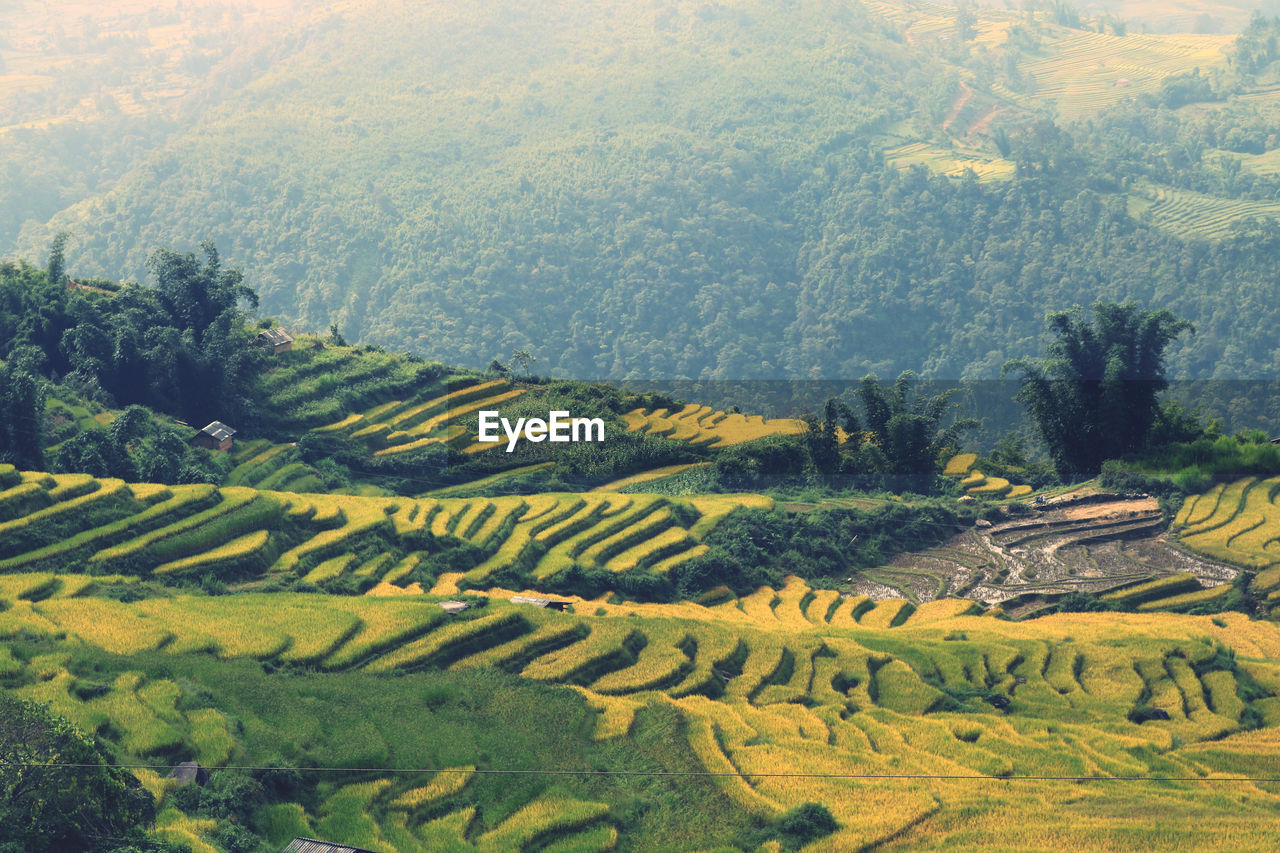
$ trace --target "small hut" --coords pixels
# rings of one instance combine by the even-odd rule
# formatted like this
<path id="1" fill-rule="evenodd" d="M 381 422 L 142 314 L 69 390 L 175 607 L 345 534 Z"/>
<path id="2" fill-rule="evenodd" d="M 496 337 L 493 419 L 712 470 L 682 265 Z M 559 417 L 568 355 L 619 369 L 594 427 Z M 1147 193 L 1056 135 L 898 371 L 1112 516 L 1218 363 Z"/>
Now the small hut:
<path id="1" fill-rule="evenodd" d="M 296 837 L 281 853 L 375 853 L 364 848 L 328 842 L 302 837 Z"/>
<path id="2" fill-rule="evenodd" d="M 549 598 L 532 596 L 513 596 L 510 601 L 516 604 L 527 604 L 538 607 L 564 612 L 571 606 L 571 602 L 562 600 L 554 600 Z"/>
<path id="3" fill-rule="evenodd" d="M 291 350 L 294 340 L 283 328 L 275 328 L 261 331 L 257 336 L 256 341 L 257 345 L 267 350 L 273 354 L 277 354 Z"/>
<path id="4" fill-rule="evenodd" d="M 190 440 L 191 444 L 213 450 L 228 452 L 232 446 L 232 438 L 237 431 L 220 421 L 213 421 L 205 427 Z"/>
<path id="5" fill-rule="evenodd" d="M 209 783 L 209 772 L 195 761 L 187 761 L 181 763 L 168 774 L 168 778 L 178 779 L 177 787 L 182 787 L 192 783 L 202 787 Z"/>

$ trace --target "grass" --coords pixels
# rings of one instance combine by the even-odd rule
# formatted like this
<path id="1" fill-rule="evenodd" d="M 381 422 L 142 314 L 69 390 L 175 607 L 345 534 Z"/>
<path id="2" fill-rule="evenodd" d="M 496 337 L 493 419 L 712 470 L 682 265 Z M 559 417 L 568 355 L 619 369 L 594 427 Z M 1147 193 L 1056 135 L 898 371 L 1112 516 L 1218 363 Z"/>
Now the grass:
<path id="1" fill-rule="evenodd" d="M 225 762 L 247 753 L 336 766 L 489 767 L 578 766 L 593 749 L 597 766 L 627 768 L 648 754 L 687 758 L 697 768 L 728 774 L 699 782 L 654 779 L 647 799 L 670 821 L 680 797 L 721 798 L 715 820 L 769 821 L 805 800 L 827 803 L 840 823 L 832 850 L 884 833 L 907 832 L 932 808 L 944 823 L 974 804 L 970 785 L 909 779 L 887 790 L 853 779 L 777 779 L 769 773 L 841 767 L 840 773 L 1193 775 L 1211 748 L 1219 764 L 1249 753 L 1241 720 L 1257 720 L 1280 695 L 1280 678 L 1264 666 L 1280 655 L 1276 626 L 1228 613 L 1222 619 L 1161 613 L 1064 613 L 1020 623 L 989 619 L 967 602 L 879 603 L 823 595 L 793 577 L 780 587 L 712 607 L 574 599 L 574 614 L 517 608 L 496 600 L 470 618 L 446 617 L 425 601 L 280 593 L 173 597 L 132 603 L 89 599 L 26 605 L 49 620 L 45 629 L 27 617 L 19 600 L 0 613 L 0 636 L 16 637 L 4 667 L 32 698 L 46 698 L 72 718 L 102 726 L 125 752 L 183 749 Z M 678 825 L 624 811 L 626 778 L 498 779 L 482 775 L 409 780 L 339 773 L 301 812 L 280 803 L 263 820 L 278 832 L 304 825 L 343 842 L 416 851 L 443 839 L 495 849 L 621 839 L 668 838 Z M 1162 809 L 1206 803 L 1202 786 L 1133 783 L 1111 818 L 1097 812 L 1095 828 L 1119 828 L 1136 807 Z M 1044 785 L 1034 797 L 1001 800 L 1022 821 L 1045 826 L 1044 812 L 1069 807 L 1072 791 Z M 1270 843 L 1276 796 L 1260 788 L 1231 810 L 1240 825 Z M 267 674 L 260 663 L 281 658 L 312 662 L 312 671 Z M 1153 602 L 1182 579 L 1118 591 Z M 1142 704 L 1169 709 L 1170 721 L 1133 722 L 1129 716 Z M 577 693 L 539 692 L 534 682 L 576 686 Z M 984 700 L 997 693 L 1012 701 L 1007 715 Z M 386 677 L 410 668 L 413 677 Z"/>

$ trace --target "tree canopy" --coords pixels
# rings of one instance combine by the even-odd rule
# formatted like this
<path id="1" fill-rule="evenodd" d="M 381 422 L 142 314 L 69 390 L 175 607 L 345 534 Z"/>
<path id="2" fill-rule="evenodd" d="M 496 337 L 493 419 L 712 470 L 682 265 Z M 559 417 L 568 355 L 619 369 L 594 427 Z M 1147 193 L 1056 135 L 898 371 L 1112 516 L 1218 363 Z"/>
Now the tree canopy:
<path id="1" fill-rule="evenodd" d="M 0 853 L 90 853 L 113 850 L 132 843 L 146 843 L 142 832 L 155 818 L 155 801 L 133 774 L 115 765 L 93 740 L 68 721 L 37 705 L 0 692 L 0 826 L 3 830 Z"/>
<path id="2" fill-rule="evenodd" d="M 60 234 L 50 253 L 49 269 L 42 271 L 26 264 L 0 263 L 0 360 L 9 363 L 16 376 L 31 375 L 66 381 L 84 394 L 114 405 L 142 404 L 197 423 L 218 419 L 241 424 L 254 413 L 245 387 L 263 364 L 261 351 L 251 346 L 245 307 L 257 306 L 257 297 L 238 270 L 224 267 L 213 243 L 204 242 L 201 256 L 160 248 L 148 260 L 155 286 L 105 282 L 67 283 L 62 260 L 64 238 Z M 0 436 L 0 452 L 30 460 L 31 452 L 15 449 L 25 438 Z M 25 385 L 10 393 L 31 396 Z"/>
<path id="3" fill-rule="evenodd" d="M 1048 345 L 1046 358 L 1011 360 L 1004 369 L 1021 373 L 1021 386 L 1017 397 L 1035 422 L 1059 473 L 1064 476 L 1096 475 L 1103 462 L 1144 448 L 1158 413 L 1159 395 L 1168 385 L 1165 375 L 1165 350 L 1182 332 L 1194 330 L 1190 323 L 1165 310 L 1146 311 L 1131 303 L 1095 303 L 1092 323 L 1084 318 L 1080 310 L 1050 314 L 1047 325 L 1056 339 Z"/>

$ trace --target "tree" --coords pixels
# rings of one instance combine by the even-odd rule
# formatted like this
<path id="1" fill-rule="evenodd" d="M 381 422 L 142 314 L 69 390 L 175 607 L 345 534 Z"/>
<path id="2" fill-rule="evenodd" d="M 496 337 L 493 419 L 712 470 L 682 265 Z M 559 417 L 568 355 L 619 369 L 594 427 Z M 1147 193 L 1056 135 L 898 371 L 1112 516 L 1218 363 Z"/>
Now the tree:
<path id="1" fill-rule="evenodd" d="M 38 470 L 44 468 L 43 429 L 45 406 L 45 388 L 43 382 L 28 372 L 0 361 L 0 454 L 0 462 L 8 462 L 19 467 Z"/>
<path id="2" fill-rule="evenodd" d="M 1103 461 L 1137 451 L 1146 445 L 1158 412 L 1158 395 L 1168 386 L 1164 374 L 1164 351 L 1183 331 L 1194 331 L 1192 325 L 1165 310 L 1144 312 L 1134 303 L 1098 303 L 1093 306 L 1093 323 L 1084 321 L 1079 310 L 1050 314 L 1047 325 L 1056 338 L 1049 346 L 1047 357 L 1036 361 L 1021 359 L 1008 362 L 1004 371 L 1021 371 L 1021 386 L 1016 398 L 1024 405 L 1035 422 L 1059 474 L 1065 477 L 1091 476 L 1099 472 Z"/>
<path id="3" fill-rule="evenodd" d="M 804 437 L 804 442 L 813 468 L 819 476 L 828 477 L 839 472 L 842 463 L 838 430 L 842 426 L 847 436 L 856 436 L 859 427 L 856 415 L 848 405 L 836 398 L 829 398 L 824 406 L 824 417 L 820 420 L 812 416 L 805 417 L 806 431 Z"/>
<path id="4" fill-rule="evenodd" d="M 196 345 L 201 345 L 206 331 L 224 314 L 231 314 L 243 324 L 245 317 L 238 308 L 242 300 L 255 310 L 259 302 L 256 292 L 243 283 L 243 275 L 238 269 L 222 269 L 219 253 L 211 241 L 204 241 L 201 246 L 204 257 L 203 265 L 192 251 L 181 254 L 168 249 L 158 249 L 148 257 L 147 266 L 155 280 L 156 291 L 161 304 L 172 320 L 172 325 L 178 329 L 192 332 Z"/>
<path id="5" fill-rule="evenodd" d="M 66 720 L 50 713 L 45 707 L 0 693 L 0 825 L 10 848 L 35 853 L 75 853 L 112 850 L 128 844 L 145 843 L 143 829 L 155 820 L 155 800 L 129 771 L 115 766 L 92 739 Z"/>
<path id="6" fill-rule="evenodd" d="M 960 433 L 977 426 L 977 422 L 970 419 L 959 420 L 944 428 L 942 423 L 955 405 L 950 402 L 952 391 L 912 399 L 912 389 L 917 378 L 914 372 L 904 371 L 891 387 L 883 387 L 872 374 L 862 380 L 857 392 L 863 404 L 866 426 L 872 438 L 887 460 L 890 474 L 913 476 L 929 475 L 936 472 L 939 457 L 945 450 L 956 446 Z"/>
<path id="7" fill-rule="evenodd" d="M 795 849 L 832 833 L 838 828 L 838 824 L 827 807 L 819 803 L 806 802 L 789 810 L 778 820 L 777 828 L 784 842 L 790 848 Z"/>
<path id="8" fill-rule="evenodd" d="M 54 238 L 51 244 L 47 266 L 47 274 L 49 282 L 54 285 L 60 285 L 65 275 L 65 246 L 69 236 L 68 232 L 63 231 L 58 233 Z"/>
<path id="9" fill-rule="evenodd" d="M 529 375 L 529 369 L 531 365 L 536 359 L 528 350 L 522 349 L 514 349 L 509 360 L 520 368 L 520 370 L 527 376 Z"/>

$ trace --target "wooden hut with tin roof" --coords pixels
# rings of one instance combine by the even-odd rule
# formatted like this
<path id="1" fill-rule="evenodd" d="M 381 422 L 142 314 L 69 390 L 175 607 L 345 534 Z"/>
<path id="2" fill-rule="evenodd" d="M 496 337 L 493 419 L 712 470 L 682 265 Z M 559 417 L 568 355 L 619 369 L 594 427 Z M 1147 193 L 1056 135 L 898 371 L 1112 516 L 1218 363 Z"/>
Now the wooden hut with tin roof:
<path id="1" fill-rule="evenodd" d="M 518 595 L 511 597 L 510 602 L 517 604 L 525 604 L 548 609 L 564 612 L 568 611 L 572 602 L 564 600 L 558 600 L 545 597 Z"/>
<path id="2" fill-rule="evenodd" d="M 281 853 L 376 853 L 363 848 L 350 846 L 301 837 L 296 837 Z"/>
<path id="3" fill-rule="evenodd" d="M 257 345 L 273 353 L 277 354 L 291 350 L 295 340 L 282 328 L 262 330 L 257 336 L 256 341 Z"/>
<path id="4" fill-rule="evenodd" d="M 191 444 L 213 450 L 228 451 L 232 448 L 232 438 L 237 430 L 219 421 L 212 421 L 190 440 Z"/>

